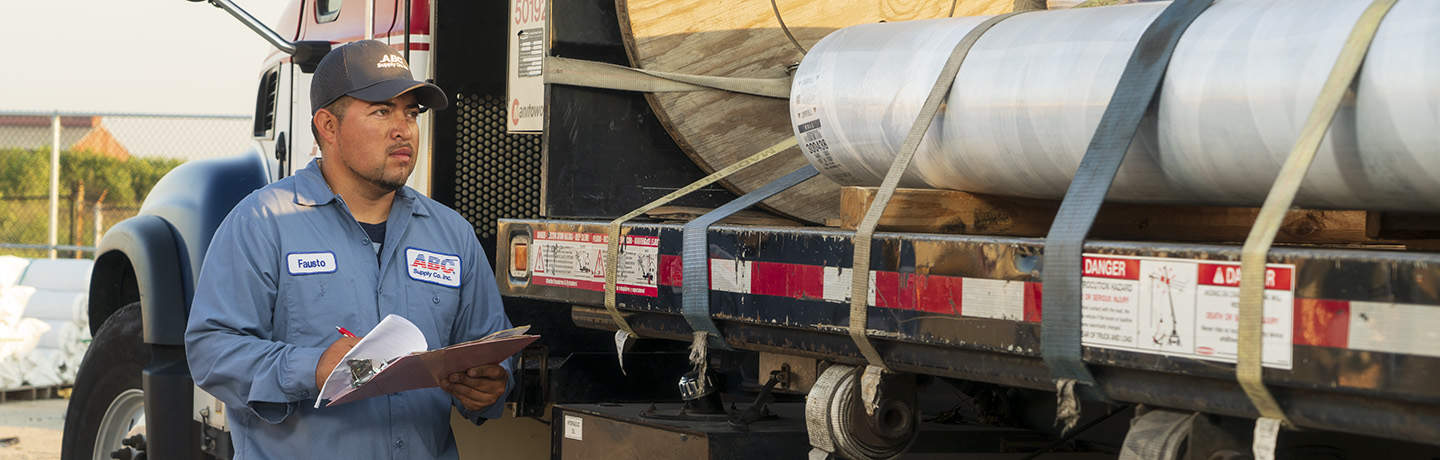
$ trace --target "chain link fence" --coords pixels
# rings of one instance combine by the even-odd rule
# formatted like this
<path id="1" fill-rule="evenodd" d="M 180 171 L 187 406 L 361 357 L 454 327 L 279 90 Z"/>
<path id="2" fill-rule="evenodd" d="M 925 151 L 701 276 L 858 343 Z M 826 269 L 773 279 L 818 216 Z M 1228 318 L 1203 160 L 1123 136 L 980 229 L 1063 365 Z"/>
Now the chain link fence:
<path id="1" fill-rule="evenodd" d="M 0 254 L 27 257 L 91 257 L 100 237 L 108 227 L 136 214 L 147 193 L 164 174 L 185 161 L 240 154 L 251 146 L 251 118 L 247 115 L 197 115 L 177 114 L 0 112 Z"/>

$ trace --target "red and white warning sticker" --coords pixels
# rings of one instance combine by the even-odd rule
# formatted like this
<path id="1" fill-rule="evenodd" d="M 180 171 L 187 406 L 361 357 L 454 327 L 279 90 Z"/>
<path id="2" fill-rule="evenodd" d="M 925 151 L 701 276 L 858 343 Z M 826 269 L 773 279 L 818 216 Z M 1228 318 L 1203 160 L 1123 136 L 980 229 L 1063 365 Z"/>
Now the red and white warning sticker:
<path id="1" fill-rule="evenodd" d="M 1152 354 L 1231 362 L 1235 362 L 1238 331 L 1240 263 L 1179 259 L 1136 257 L 1087 254 L 1083 261 L 1082 296 L 1082 341 L 1083 345 Z M 1294 302 L 1294 265 L 1271 264 L 1267 266 L 1263 321 L 1263 364 L 1268 367 L 1291 369 Z"/>
<path id="2" fill-rule="evenodd" d="M 532 250 L 530 254 L 531 282 L 539 285 L 575 288 L 593 291 L 603 291 L 605 282 L 605 258 L 607 250 L 607 234 L 592 233 L 537 231 L 532 239 Z M 626 236 L 617 265 L 616 293 L 620 293 L 653 297 L 657 296 L 658 238 L 646 236 Z"/>

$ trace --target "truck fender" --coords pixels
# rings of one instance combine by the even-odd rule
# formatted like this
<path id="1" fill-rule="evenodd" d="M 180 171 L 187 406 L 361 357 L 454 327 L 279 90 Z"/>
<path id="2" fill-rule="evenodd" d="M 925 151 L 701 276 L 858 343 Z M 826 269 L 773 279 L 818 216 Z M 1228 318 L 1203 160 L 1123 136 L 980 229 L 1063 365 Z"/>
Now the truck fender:
<path id="1" fill-rule="evenodd" d="M 183 338 L 188 311 L 185 292 L 187 285 L 181 270 L 180 255 L 174 231 L 164 219 L 153 215 L 139 215 L 123 221 L 110 228 L 102 238 L 92 272 L 88 310 L 92 336 L 108 316 L 122 307 L 137 300 L 141 302 L 144 341 L 149 344 L 183 346 Z"/>
<path id="2" fill-rule="evenodd" d="M 226 215 L 245 196 L 269 182 L 267 166 L 259 150 L 252 149 L 241 156 L 190 161 L 169 172 L 153 187 L 137 215 L 114 226 L 102 238 L 92 275 L 89 305 L 92 335 L 110 314 L 137 299 L 142 302 L 145 342 L 154 345 L 183 346 L 183 336 L 193 292 L 193 282 L 198 278 L 201 264 L 212 237 Z"/>

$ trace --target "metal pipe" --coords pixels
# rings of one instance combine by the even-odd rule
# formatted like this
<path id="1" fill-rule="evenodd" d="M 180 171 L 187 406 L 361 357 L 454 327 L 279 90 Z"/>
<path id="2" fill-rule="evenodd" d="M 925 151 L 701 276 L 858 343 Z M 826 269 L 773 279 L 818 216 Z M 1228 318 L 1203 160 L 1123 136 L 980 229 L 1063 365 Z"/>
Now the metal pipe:
<path id="1" fill-rule="evenodd" d="M 365 10 L 364 14 L 366 19 L 364 22 L 364 35 L 363 39 L 374 39 L 373 23 L 374 9 L 374 0 L 364 0 Z"/>
<path id="2" fill-rule="evenodd" d="M 243 9 L 234 4 L 231 0 L 207 0 L 210 4 L 227 12 L 279 50 L 291 55 L 295 54 L 296 48 L 294 43 L 284 38 Z M 367 22 L 367 37 L 368 35 L 369 27 Z"/>
<path id="3" fill-rule="evenodd" d="M 1192 24 L 1176 47 L 1157 100 L 1135 139 L 1108 197 L 1115 201 L 1254 206 L 1262 201 L 1293 143 L 1340 48 L 1366 3 L 1344 0 L 1293 2 L 1229 0 L 1216 3 Z M 1166 5 L 1160 2 L 1106 7 L 1032 12 L 1008 19 L 988 31 L 969 52 L 952 87 L 945 109 L 932 125 L 901 185 L 1050 199 L 1063 196 L 1141 33 Z M 1440 93 L 1432 83 L 1440 74 L 1440 2 L 1400 2 L 1382 24 L 1355 86 L 1355 95 L 1341 106 L 1296 203 L 1307 207 L 1440 212 L 1440 136 Z M 796 72 L 791 100 L 792 120 L 806 156 L 822 173 L 844 185 L 878 185 L 952 47 L 984 17 L 855 25 L 835 32 L 816 44 Z"/>
<path id="4" fill-rule="evenodd" d="M 49 258 L 54 259 L 58 256 L 54 248 L 58 243 L 58 198 L 60 163 L 61 135 L 61 117 L 57 111 L 52 116 L 52 137 L 49 209 L 49 230 L 48 239 L 50 248 Z"/>
<path id="5" fill-rule="evenodd" d="M 404 42 L 403 57 L 408 65 L 410 62 L 411 26 L 411 11 L 412 7 L 411 0 L 404 0 L 404 6 L 405 10 L 403 31 L 404 35 Z"/>

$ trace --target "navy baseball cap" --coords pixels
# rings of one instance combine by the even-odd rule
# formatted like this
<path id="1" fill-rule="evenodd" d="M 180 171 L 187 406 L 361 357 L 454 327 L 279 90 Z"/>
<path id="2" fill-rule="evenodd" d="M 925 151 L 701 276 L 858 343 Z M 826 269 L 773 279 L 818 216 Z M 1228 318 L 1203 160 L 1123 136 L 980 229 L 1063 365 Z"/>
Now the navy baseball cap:
<path id="1" fill-rule="evenodd" d="M 448 106 L 448 101 L 443 91 L 436 85 L 414 79 L 407 64 L 402 56 L 388 45 L 376 40 L 362 40 L 343 45 L 328 52 L 317 66 L 312 78 L 310 95 L 313 114 L 343 96 L 349 96 L 368 102 L 379 102 L 388 100 L 414 90 L 419 103 L 426 108 L 443 109 Z"/>

